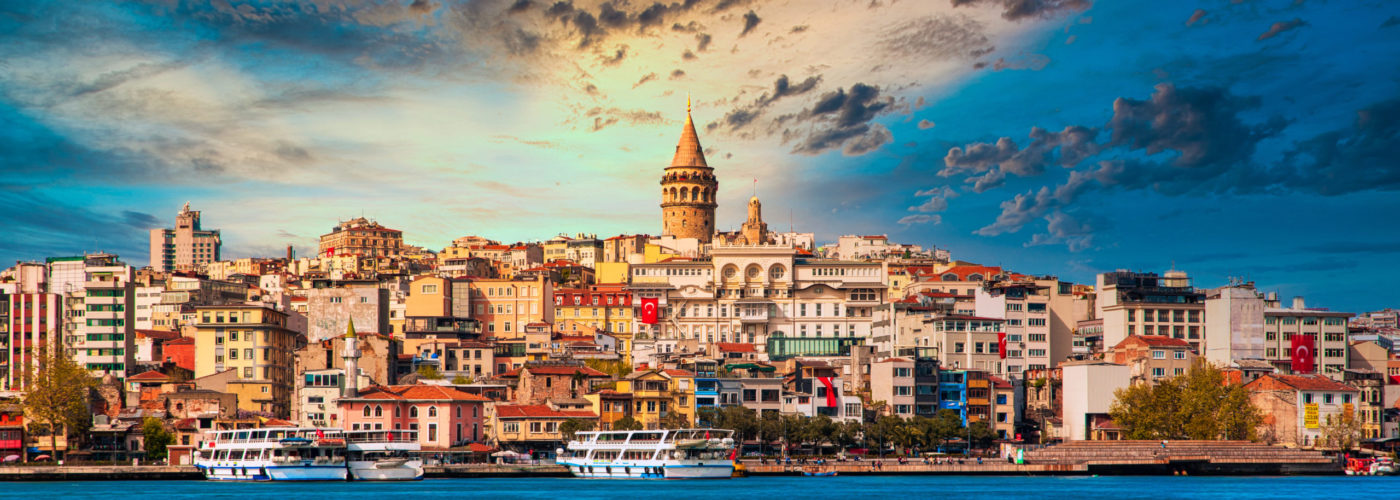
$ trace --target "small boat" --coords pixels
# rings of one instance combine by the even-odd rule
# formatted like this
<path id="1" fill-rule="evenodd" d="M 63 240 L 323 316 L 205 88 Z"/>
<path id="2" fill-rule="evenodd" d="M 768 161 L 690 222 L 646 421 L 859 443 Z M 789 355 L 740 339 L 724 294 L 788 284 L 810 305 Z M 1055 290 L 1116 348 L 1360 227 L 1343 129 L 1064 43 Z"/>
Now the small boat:
<path id="1" fill-rule="evenodd" d="M 807 466 L 802 469 L 803 476 L 810 477 L 833 477 L 838 475 L 837 470 L 825 468 L 821 466 Z"/>
<path id="2" fill-rule="evenodd" d="M 1372 475 L 1396 475 L 1397 471 L 1396 465 L 1390 457 L 1377 457 L 1371 467 L 1371 471 Z"/>

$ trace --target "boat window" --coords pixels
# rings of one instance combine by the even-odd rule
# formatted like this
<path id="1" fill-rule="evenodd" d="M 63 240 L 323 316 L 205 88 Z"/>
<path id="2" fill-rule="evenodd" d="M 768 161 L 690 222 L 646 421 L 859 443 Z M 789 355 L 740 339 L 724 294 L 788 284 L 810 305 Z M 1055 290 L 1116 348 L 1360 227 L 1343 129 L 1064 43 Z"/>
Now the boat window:
<path id="1" fill-rule="evenodd" d="M 231 461 L 238 461 L 243 460 L 244 454 L 244 450 L 233 450 L 230 452 L 229 459 Z"/>

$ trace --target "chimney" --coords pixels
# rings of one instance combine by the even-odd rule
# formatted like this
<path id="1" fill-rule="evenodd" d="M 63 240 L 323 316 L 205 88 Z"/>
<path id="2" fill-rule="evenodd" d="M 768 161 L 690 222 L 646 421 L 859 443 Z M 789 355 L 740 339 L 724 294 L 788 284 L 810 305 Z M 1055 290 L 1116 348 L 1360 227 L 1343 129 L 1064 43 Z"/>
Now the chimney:
<path id="1" fill-rule="evenodd" d="M 1301 310 L 1305 308 L 1304 296 L 1294 296 L 1292 303 L 1292 309 Z"/>

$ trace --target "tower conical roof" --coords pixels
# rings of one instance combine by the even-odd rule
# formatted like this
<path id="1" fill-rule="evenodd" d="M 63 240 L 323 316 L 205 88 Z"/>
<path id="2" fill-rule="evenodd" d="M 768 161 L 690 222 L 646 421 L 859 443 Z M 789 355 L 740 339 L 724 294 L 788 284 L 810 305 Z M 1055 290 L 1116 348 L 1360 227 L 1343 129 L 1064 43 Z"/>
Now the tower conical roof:
<path id="1" fill-rule="evenodd" d="M 708 167 L 690 112 L 690 107 L 688 98 L 686 121 L 672 162 L 670 167 Z"/>
<path id="2" fill-rule="evenodd" d="M 350 318 L 347 325 L 346 336 L 348 338 L 356 338 L 357 334 L 354 328 L 353 323 L 353 318 Z"/>

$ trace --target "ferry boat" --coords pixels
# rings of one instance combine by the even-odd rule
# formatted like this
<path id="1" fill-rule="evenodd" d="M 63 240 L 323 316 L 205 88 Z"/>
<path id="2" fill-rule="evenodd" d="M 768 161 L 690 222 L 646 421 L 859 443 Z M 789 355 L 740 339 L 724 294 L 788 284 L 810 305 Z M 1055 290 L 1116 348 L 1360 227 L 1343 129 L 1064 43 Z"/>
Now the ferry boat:
<path id="1" fill-rule="evenodd" d="M 701 428 L 697 429 L 631 431 L 602 431 L 580 432 L 559 453 L 558 463 L 566 466 L 574 477 L 597 478 L 698 479 L 705 478 L 729 478 L 733 475 L 735 443 L 730 430 Z"/>
<path id="2" fill-rule="evenodd" d="M 286 427 L 216 431 L 209 432 L 203 448 L 197 452 L 194 462 L 207 479 L 233 481 L 344 481 L 347 476 L 345 457 L 346 446 L 342 429 Z"/>
<path id="3" fill-rule="evenodd" d="M 375 430 L 371 431 L 343 431 L 346 444 L 346 461 L 351 479 L 358 481 L 394 481 L 421 480 L 423 476 L 423 461 L 417 454 L 422 449 L 417 439 L 417 431 L 407 430 Z"/>

